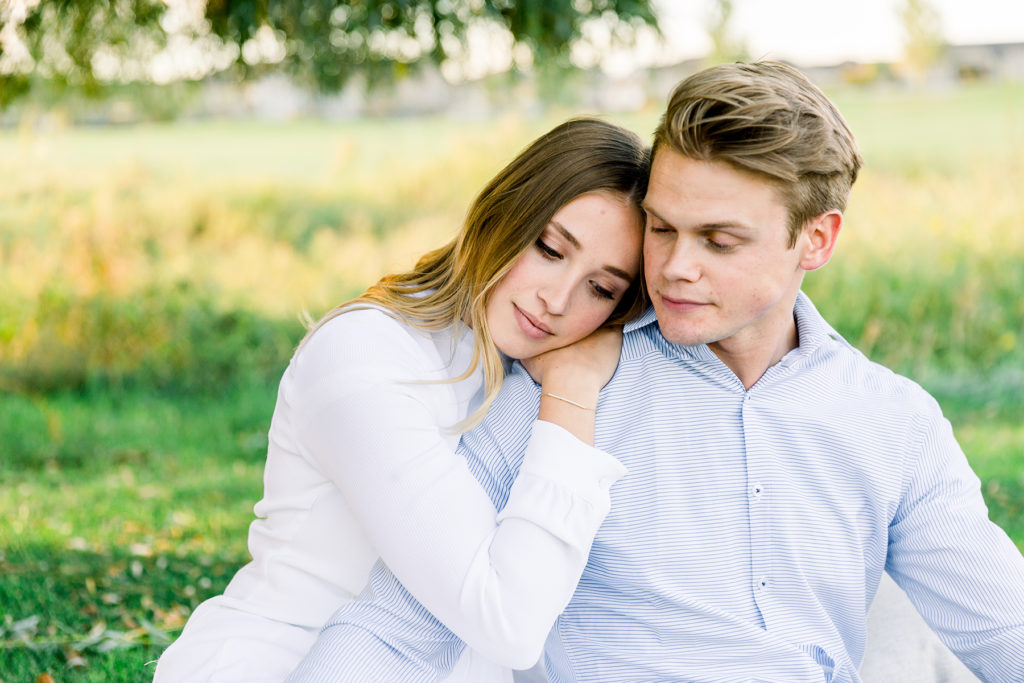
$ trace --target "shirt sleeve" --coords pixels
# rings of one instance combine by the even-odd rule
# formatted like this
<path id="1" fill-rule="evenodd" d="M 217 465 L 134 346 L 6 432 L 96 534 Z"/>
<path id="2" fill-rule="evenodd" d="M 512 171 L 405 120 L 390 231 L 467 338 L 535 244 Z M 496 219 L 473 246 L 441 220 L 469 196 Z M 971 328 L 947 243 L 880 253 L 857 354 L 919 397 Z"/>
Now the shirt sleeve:
<path id="1" fill-rule="evenodd" d="M 430 402 L 428 385 L 407 382 L 418 350 L 414 341 L 397 340 L 398 347 L 375 344 L 373 355 L 387 349 L 391 365 L 384 366 L 348 348 L 350 335 L 327 334 L 327 325 L 310 339 L 296 382 L 293 414 L 304 416 L 296 428 L 302 451 L 341 491 L 381 559 L 416 601 L 484 656 L 506 666 L 527 668 L 537 660 L 550 627 L 568 602 L 585 565 L 591 542 L 610 507 L 609 488 L 626 470 L 612 456 L 579 441 L 561 428 L 535 420 L 538 399 L 521 378 L 503 391 L 491 412 L 504 430 L 514 433 L 513 448 L 523 444 L 524 452 L 514 457 L 498 450 L 474 461 L 480 470 L 492 470 L 491 493 L 509 496 L 502 514 L 471 471 L 464 454 L 454 452 Z M 342 660 L 354 650 L 337 629 L 326 629 L 317 652 L 336 652 Z M 512 485 L 515 476 L 510 462 L 523 459 L 523 475 Z M 476 429 L 487 432 L 486 422 Z"/>
<path id="2" fill-rule="evenodd" d="M 889 529 L 889 548 L 886 568 L 938 636 L 982 681 L 1024 681 L 1024 558 L 1003 530 L 989 520 L 978 479 L 969 466 L 948 422 L 943 418 L 937 405 L 931 400 L 930 414 L 919 422 L 914 439 L 919 446 L 918 457 L 908 458 L 905 491 Z"/>

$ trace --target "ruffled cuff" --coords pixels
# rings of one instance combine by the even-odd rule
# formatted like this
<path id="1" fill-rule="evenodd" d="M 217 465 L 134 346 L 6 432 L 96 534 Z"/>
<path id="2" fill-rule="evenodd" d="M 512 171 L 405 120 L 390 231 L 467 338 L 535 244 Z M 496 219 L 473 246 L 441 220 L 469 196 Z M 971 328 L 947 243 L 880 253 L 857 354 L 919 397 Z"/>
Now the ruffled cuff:
<path id="1" fill-rule="evenodd" d="M 511 517 L 525 519 L 545 529 L 567 543 L 587 553 L 594 536 L 610 509 L 610 487 L 629 471 L 610 454 L 582 442 L 566 430 L 550 422 L 538 420 L 533 423 L 532 435 L 517 477 L 511 489 L 507 504 L 498 516 L 498 520 Z"/>

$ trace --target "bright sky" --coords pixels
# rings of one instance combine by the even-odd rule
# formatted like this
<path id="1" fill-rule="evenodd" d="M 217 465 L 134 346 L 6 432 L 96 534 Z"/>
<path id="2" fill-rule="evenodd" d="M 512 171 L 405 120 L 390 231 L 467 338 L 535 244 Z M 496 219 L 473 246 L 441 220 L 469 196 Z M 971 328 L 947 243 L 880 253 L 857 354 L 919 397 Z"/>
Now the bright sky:
<path id="1" fill-rule="evenodd" d="M 902 56 L 903 33 L 897 10 L 903 0 L 735 0 L 732 22 L 733 36 L 744 41 L 752 57 L 786 59 L 805 66 L 833 64 L 846 60 L 869 61 L 895 61 Z M 955 44 L 998 42 L 1024 42 L 1024 0 L 930 0 L 940 14 L 945 40 Z M 669 44 L 669 52 L 657 60 L 666 63 L 706 54 L 711 45 L 705 31 L 710 5 L 709 0 L 653 0 L 662 18 L 661 25 Z"/>

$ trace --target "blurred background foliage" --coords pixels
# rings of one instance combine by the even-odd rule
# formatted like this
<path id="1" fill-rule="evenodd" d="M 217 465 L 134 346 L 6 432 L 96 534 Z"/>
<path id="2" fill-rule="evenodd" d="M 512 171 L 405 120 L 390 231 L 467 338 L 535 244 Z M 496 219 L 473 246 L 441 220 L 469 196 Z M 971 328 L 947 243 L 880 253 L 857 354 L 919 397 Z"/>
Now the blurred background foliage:
<path id="1" fill-rule="evenodd" d="M 550 67 L 569 67 L 567 46 L 582 37 L 584 24 L 595 20 L 606 21 L 619 41 L 627 44 L 637 26 L 657 27 L 649 0 L 361 0 L 352 3 L 329 0 L 212 0 L 208 2 L 149 0 L 43 0 L 36 2 L 6 0 L 0 10 L 0 32 L 6 27 L 10 34 L 6 45 L 0 42 L 0 58 L 7 48 L 9 68 L 0 69 L 0 108 L 41 88 L 61 95 L 72 89 L 93 97 L 103 96 L 119 84 L 167 80 L 151 70 L 152 62 L 171 45 L 189 43 L 207 58 L 179 75 L 196 79 L 228 68 L 241 78 L 254 78 L 270 69 L 286 71 L 293 80 L 326 92 L 338 91 L 355 74 L 363 75 L 371 84 L 387 83 L 408 74 L 419 65 L 466 58 L 471 29 L 482 26 L 504 31 L 515 45 L 514 68 L 530 68 L 536 61 Z"/>
<path id="2" fill-rule="evenodd" d="M 524 3 L 471 1 L 327 3 L 92 1 L 0 4 L 0 242 L 0 681 L 30 680 L 46 671 L 60 680 L 147 681 L 146 662 L 155 658 L 201 600 L 218 592 L 247 557 L 245 532 L 262 489 L 262 467 L 277 382 L 304 331 L 303 314 L 315 317 L 453 235 L 478 189 L 529 141 L 566 117 L 602 109 L 578 94 L 623 84 L 590 71 L 565 71 L 589 16 L 625 43 L 652 20 L 647 2 Z M 980 479 L 993 518 L 1024 546 L 1024 230 L 1024 83 L 953 70 L 970 78 L 929 84 L 927 62 L 943 52 L 909 47 L 941 44 L 926 2 L 901 2 L 907 20 L 907 65 L 840 65 L 825 86 L 856 131 L 866 161 L 833 262 L 807 277 L 805 288 L 831 324 L 870 357 L 918 380 L 938 397 Z M 209 114 L 183 116 L 211 85 L 233 82 L 232 98 L 277 69 L 305 88 L 329 90 L 349 79 L 400 89 L 402 75 L 457 61 L 486 16 L 497 21 L 514 56 L 506 64 L 530 79 L 538 57 L 557 66 L 546 86 L 525 92 L 520 78 L 501 74 L 476 86 L 500 102 L 481 115 L 367 116 L 220 119 Z M 707 30 L 712 57 L 683 65 L 682 71 L 749 52 L 729 26 L 735 2 L 709 2 Z M 653 131 L 676 70 L 649 77 L 654 94 L 606 115 L 647 137 Z M 340 50 L 368 49 L 378 31 L 429 30 L 416 59 Z M 157 78 L 160 50 L 184 36 L 216 57 L 178 71 L 166 83 Z"/>
<path id="3" fill-rule="evenodd" d="M 49 393 L 66 389 L 148 387 L 166 391 L 215 391 L 240 378 L 272 382 L 290 352 L 303 310 L 318 315 L 391 269 L 410 265 L 416 256 L 454 233 L 475 190 L 529 139 L 560 118 L 554 112 L 545 117 L 469 123 L 448 120 L 305 122 L 286 125 L 202 123 L 140 126 L 129 129 L 72 128 L 40 136 L 11 134 L 0 137 L 0 170 L 9 180 L 0 190 L 0 259 L 0 383 L 7 390 Z M 1023 89 L 1010 85 L 974 87 L 944 94 L 842 93 L 836 95 L 862 140 L 868 167 L 855 188 L 841 247 L 829 268 L 809 276 L 807 287 L 838 329 L 875 360 L 915 376 L 953 372 L 986 375 L 1024 366 L 1024 342 L 1021 338 L 1024 238 L 1019 228 Z M 640 132 L 654 129 L 656 110 L 616 117 Z"/>

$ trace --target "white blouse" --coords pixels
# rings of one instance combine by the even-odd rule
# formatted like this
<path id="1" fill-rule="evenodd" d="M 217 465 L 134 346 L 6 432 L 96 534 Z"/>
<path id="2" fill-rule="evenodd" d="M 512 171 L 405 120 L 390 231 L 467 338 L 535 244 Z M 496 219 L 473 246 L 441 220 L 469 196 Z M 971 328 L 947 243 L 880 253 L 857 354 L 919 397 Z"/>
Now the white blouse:
<path id="1" fill-rule="evenodd" d="M 471 331 L 424 332 L 373 309 L 344 313 L 321 326 L 294 356 L 281 382 L 270 430 L 263 499 L 256 505 L 248 541 L 253 560 L 238 572 L 222 595 L 205 602 L 193 616 L 226 610 L 259 618 L 252 628 L 270 622 L 289 625 L 309 633 L 308 645 L 334 610 L 360 593 L 376 560 L 381 557 L 412 594 L 476 652 L 468 656 L 505 665 L 528 666 L 540 651 L 549 628 L 570 599 L 584 567 L 594 535 L 609 510 L 609 489 L 626 471 L 612 456 L 585 444 L 554 424 L 537 420 L 519 479 L 498 522 L 495 507 L 455 450 L 460 436 L 452 429 L 482 401 L 482 373 L 479 368 L 467 378 L 451 382 L 467 368 L 472 355 Z M 180 639 L 167 651 L 158 668 L 172 668 L 166 660 L 187 658 L 188 641 L 210 640 L 202 625 L 191 621 Z M 488 666 L 479 662 L 458 667 L 477 681 Z M 489 680 L 507 680 L 509 674 L 490 664 Z"/>

